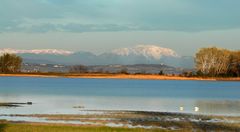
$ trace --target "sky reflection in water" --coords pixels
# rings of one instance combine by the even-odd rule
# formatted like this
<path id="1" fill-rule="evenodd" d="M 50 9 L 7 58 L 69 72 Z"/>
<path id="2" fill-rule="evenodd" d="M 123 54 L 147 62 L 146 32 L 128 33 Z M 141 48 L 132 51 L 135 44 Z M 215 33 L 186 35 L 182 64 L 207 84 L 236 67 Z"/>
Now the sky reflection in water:
<path id="1" fill-rule="evenodd" d="M 27 78 L 5 77 L 0 77 L 0 102 L 26 102 L 30 101 L 34 103 L 33 105 L 27 105 L 23 107 L 13 108 L 0 108 L 0 114 L 86 114 L 90 111 L 79 111 L 82 110 L 133 110 L 150 111 L 173 112 L 180 112 L 202 114 L 236 115 L 240 115 L 240 82 L 221 82 L 199 81 L 173 81 L 129 80 L 96 79 L 78 79 L 56 78 Z M 84 106 L 83 109 L 72 108 L 75 106 Z M 199 111 L 195 112 L 193 107 L 198 107 Z M 182 111 L 179 107 L 183 107 Z"/>

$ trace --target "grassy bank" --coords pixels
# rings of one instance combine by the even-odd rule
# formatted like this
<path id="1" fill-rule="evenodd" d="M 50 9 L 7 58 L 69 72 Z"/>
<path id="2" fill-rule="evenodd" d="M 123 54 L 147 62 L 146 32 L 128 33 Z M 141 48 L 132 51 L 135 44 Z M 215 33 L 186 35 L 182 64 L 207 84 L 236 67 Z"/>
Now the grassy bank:
<path id="1" fill-rule="evenodd" d="M 1 122 L 0 125 L 0 132 L 167 132 L 166 130 L 154 129 L 144 129 L 136 128 L 138 129 L 122 128 L 113 128 L 109 127 L 85 126 L 73 126 L 67 125 L 49 124 L 39 124 L 21 123 L 17 123 Z"/>
<path id="2" fill-rule="evenodd" d="M 106 74 L 88 73 L 79 74 L 65 73 L 18 73 L 16 74 L 0 74 L 0 78 L 1 76 L 4 77 L 49 77 L 56 78 L 60 77 L 69 78 L 86 78 L 105 79 L 129 79 L 148 80 L 198 80 L 217 81 L 240 81 L 240 77 L 234 77 L 236 78 L 228 77 L 224 77 L 226 78 L 220 77 L 190 77 L 172 76 L 152 74 Z"/>

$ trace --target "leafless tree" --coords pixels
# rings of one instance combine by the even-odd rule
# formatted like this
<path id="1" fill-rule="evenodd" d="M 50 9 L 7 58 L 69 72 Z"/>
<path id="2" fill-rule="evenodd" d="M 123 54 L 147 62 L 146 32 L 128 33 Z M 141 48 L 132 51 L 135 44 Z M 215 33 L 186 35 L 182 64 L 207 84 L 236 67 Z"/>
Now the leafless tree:
<path id="1" fill-rule="evenodd" d="M 71 66 L 70 69 L 70 73 L 87 73 L 88 71 L 88 70 L 87 66 L 81 65 L 74 65 L 76 66 Z"/>
<path id="2" fill-rule="evenodd" d="M 199 50 L 196 54 L 195 59 L 196 67 L 197 71 L 199 71 L 205 75 L 210 75 L 215 76 L 223 74 L 227 74 L 231 65 L 230 59 L 231 57 L 232 51 L 230 51 L 225 49 L 221 49 L 214 47 L 210 47 L 212 48 L 203 48 Z"/>
<path id="3" fill-rule="evenodd" d="M 2 54 L 4 55 L 0 56 L 0 72 L 5 73 L 13 73 L 20 72 L 21 68 L 22 60 L 22 58 L 14 54 L 10 54 L 6 53 L 7 54 Z"/>

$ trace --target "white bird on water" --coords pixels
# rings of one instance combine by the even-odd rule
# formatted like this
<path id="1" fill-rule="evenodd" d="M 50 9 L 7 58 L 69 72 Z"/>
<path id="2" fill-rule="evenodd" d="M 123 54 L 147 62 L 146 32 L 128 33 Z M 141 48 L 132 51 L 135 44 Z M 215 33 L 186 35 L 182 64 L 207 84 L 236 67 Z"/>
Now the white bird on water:
<path id="1" fill-rule="evenodd" d="M 179 110 L 182 111 L 184 110 L 184 107 L 181 106 L 180 108 L 179 106 Z"/>
<path id="2" fill-rule="evenodd" d="M 194 110 L 196 112 L 200 111 L 199 110 L 199 107 L 195 107 Z"/>

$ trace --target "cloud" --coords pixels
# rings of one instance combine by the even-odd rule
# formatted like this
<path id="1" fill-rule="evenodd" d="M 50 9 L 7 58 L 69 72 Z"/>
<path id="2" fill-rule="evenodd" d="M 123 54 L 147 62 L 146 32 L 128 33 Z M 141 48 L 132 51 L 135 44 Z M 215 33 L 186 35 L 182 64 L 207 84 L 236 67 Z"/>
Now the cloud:
<path id="1" fill-rule="evenodd" d="M 220 0 L 216 1 L 210 0 L 203 0 L 199 1 L 195 0 L 137 0 L 88 0 L 84 1 L 80 0 L 25 0 L 20 2 L 17 0 L 1 0 L 0 9 L 0 32 L 47 32 L 51 31 L 72 32 L 91 32 L 114 31 L 160 31 L 164 30 L 183 31 L 198 31 L 239 28 L 240 26 L 240 10 L 238 7 L 240 0 Z"/>

